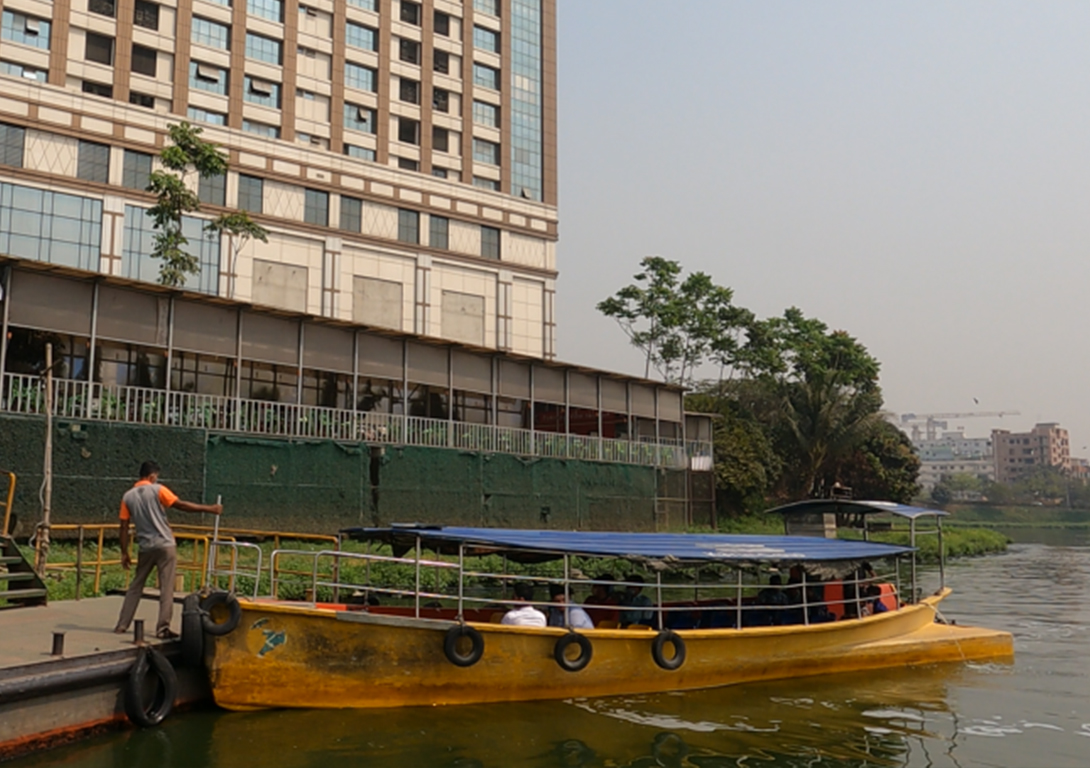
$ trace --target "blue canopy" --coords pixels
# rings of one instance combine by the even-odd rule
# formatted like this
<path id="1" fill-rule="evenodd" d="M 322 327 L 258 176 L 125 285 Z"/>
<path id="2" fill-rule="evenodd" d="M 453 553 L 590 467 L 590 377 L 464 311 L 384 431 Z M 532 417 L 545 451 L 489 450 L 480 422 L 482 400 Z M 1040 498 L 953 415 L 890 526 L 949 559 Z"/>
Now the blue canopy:
<path id="1" fill-rule="evenodd" d="M 768 510 L 768 514 L 779 514 L 784 516 L 829 513 L 842 513 L 864 515 L 886 513 L 909 519 L 916 519 L 922 517 L 937 517 L 949 515 L 945 511 L 912 506 L 886 501 L 871 501 L 836 499 L 812 499 L 789 504 Z"/>
<path id="2" fill-rule="evenodd" d="M 715 562 L 788 563 L 807 561 L 823 562 L 878 559 L 913 551 L 911 547 L 897 546 L 864 541 L 783 536 L 604 532 L 446 527 L 417 525 L 386 528 L 352 528 L 341 531 L 356 540 L 381 542 L 392 545 L 395 553 L 403 553 L 415 548 L 418 537 L 422 547 L 441 553 L 456 554 L 463 545 L 467 555 L 501 553 L 518 562 L 537 562 L 559 558 L 565 554 L 640 559 L 653 559 L 682 564 Z"/>

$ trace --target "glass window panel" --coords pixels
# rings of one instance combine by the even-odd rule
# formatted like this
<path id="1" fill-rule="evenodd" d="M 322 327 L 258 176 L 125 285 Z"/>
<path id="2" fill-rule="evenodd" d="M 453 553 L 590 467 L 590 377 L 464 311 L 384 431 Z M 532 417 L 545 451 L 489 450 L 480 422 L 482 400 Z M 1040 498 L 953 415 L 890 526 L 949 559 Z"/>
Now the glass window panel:
<path id="1" fill-rule="evenodd" d="M 499 106 L 475 100 L 473 103 L 473 121 L 478 124 L 498 128 L 500 119 L 499 114 Z"/>
<path id="2" fill-rule="evenodd" d="M 346 44 L 352 46 L 366 50 L 377 50 L 377 31 L 372 28 L 350 22 L 346 23 Z"/>
<path id="3" fill-rule="evenodd" d="M 143 0 L 137 0 L 135 4 L 134 13 L 134 19 L 133 23 L 137 26 L 157 31 L 159 26 L 159 7 L 157 4 Z"/>
<path id="4" fill-rule="evenodd" d="M 499 33 L 479 26 L 474 26 L 474 47 L 494 53 L 500 53 L 500 48 Z"/>
<path id="5" fill-rule="evenodd" d="M 500 230 L 492 227 L 481 226 L 481 256 L 485 258 L 494 259 L 500 259 L 501 255 L 500 236 Z"/>
<path id="6" fill-rule="evenodd" d="M 473 70 L 474 84 L 483 87 L 495 90 L 500 90 L 499 70 L 480 64 L 474 63 Z"/>
<path id="7" fill-rule="evenodd" d="M 152 158 L 150 154 L 142 153 L 126 149 L 124 151 L 122 185 L 130 189 L 145 191 L 149 181 L 152 168 Z"/>
<path id="8" fill-rule="evenodd" d="M 263 180 L 256 177 L 240 174 L 238 178 L 238 209 L 256 213 L 263 213 Z"/>
<path id="9" fill-rule="evenodd" d="M 344 196 L 341 197 L 340 220 L 340 229 L 352 232 L 360 232 L 362 219 L 362 201 L 358 199 Z"/>
<path id="10" fill-rule="evenodd" d="M 246 38 L 246 58 L 277 65 L 282 64 L 282 43 L 275 39 L 247 31 Z"/>
<path id="11" fill-rule="evenodd" d="M 449 249 L 449 218 L 432 215 L 429 218 L 429 247 L 445 250 Z"/>
<path id="12" fill-rule="evenodd" d="M 344 154 L 348 156 L 374 162 L 376 158 L 376 154 L 374 150 L 354 145 L 344 144 Z"/>
<path id="13" fill-rule="evenodd" d="M 283 23 L 283 4 L 281 0 L 247 0 L 247 14 L 251 16 L 255 16 L 276 22 Z"/>
<path id="14" fill-rule="evenodd" d="M 375 85 L 376 73 L 374 69 L 348 61 L 346 62 L 345 81 L 346 86 L 370 92 L 375 92 Z"/>
<path id="15" fill-rule="evenodd" d="M 192 22 L 191 38 L 192 42 L 224 50 L 229 50 L 230 42 L 230 26 L 221 24 L 201 17 L 193 16 Z"/>
<path id="16" fill-rule="evenodd" d="M 328 226 L 328 193 L 322 191 L 307 189 L 305 192 L 305 198 L 304 219 L 307 223 L 316 224 L 322 226 Z"/>
<path id="17" fill-rule="evenodd" d="M 198 181 L 198 196 L 201 203 L 220 206 L 226 206 L 226 173 L 221 175 L 206 177 L 200 177 Z"/>
<path id="18" fill-rule="evenodd" d="M 402 242 L 414 244 L 419 244 L 419 213 L 414 211 L 399 209 L 398 214 L 398 240 Z"/>
<path id="19" fill-rule="evenodd" d="M 0 18 L 0 38 L 45 50 L 49 50 L 51 25 L 50 21 L 4 9 Z"/>

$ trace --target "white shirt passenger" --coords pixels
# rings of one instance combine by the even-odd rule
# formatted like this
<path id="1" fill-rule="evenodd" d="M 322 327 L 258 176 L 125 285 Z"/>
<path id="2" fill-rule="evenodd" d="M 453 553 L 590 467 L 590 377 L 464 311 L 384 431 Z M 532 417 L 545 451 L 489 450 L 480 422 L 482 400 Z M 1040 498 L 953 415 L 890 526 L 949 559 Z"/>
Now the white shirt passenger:
<path id="1" fill-rule="evenodd" d="M 512 609 L 506 613 L 502 619 L 501 624 L 519 626 L 546 627 L 546 615 L 532 605 L 523 605 Z"/>

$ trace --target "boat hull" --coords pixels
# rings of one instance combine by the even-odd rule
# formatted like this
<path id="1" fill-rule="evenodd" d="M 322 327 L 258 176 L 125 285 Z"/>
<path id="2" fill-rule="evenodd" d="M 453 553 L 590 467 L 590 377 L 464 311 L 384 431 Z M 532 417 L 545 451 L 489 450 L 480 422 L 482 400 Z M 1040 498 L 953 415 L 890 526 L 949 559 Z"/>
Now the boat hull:
<path id="1" fill-rule="evenodd" d="M 862 619 L 809 626 L 677 631 L 687 649 L 684 665 L 671 672 L 655 664 L 651 649 L 656 632 L 644 630 L 584 630 L 593 647 L 592 661 L 579 672 L 565 671 L 555 660 L 553 648 L 566 631 L 471 623 L 485 639 L 482 659 L 471 667 L 454 666 L 443 653 L 444 637 L 452 623 L 243 600 L 241 624 L 228 635 L 214 638 L 206 656 L 214 698 L 221 707 L 242 710 L 272 707 L 363 708 L 461 704 L 584 697 L 698 689 L 738 683 L 949 661 L 1008 659 L 1013 655 L 1012 637 L 1006 632 L 934 623 L 939 595 L 912 606 Z"/>

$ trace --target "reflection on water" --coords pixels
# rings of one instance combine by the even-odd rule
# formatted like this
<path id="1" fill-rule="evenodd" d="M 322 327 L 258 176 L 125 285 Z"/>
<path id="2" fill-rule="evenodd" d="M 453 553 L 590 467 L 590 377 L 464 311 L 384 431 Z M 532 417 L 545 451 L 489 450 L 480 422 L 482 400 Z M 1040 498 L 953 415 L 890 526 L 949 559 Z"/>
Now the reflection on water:
<path id="1" fill-rule="evenodd" d="M 1018 544 L 1007 555 L 952 564 L 947 578 L 957 591 L 944 605 L 945 614 L 958 621 L 1010 629 L 1016 637 L 1016 664 L 946 665 L 731 687 L 698 692 L 535 703 L 376 711 L 278 711 L 241 714 L 206 710 L 173 717 L 160 729 L 115 734 L 12 764 L 19 767 L 61 765 L 85 768 L 204 765 L 229 767 L 298 768 L 334 765 L 362 765 L 375 768 L 422 766 L 441 768 L 571 767 L 604 768 L 759 766 L 1083 766 L 1090 743 L 1090 692 L 1085 661 L 1090 645 L 1090 616 L 1083 597 L 1090 585 L 1090 548 Z"/>

